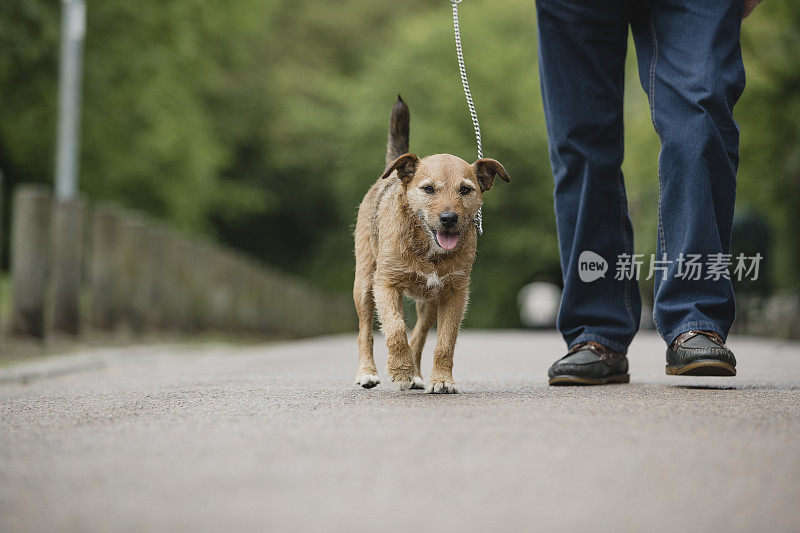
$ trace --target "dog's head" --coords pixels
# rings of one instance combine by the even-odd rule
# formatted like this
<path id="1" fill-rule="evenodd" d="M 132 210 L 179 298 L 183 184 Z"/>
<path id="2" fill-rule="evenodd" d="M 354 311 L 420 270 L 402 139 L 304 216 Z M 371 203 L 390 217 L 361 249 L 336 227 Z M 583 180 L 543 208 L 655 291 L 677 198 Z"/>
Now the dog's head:
<path id="1" fill-rule="evenodd" d="M 395 173 L 405 188 L 405 198 L 410 209 L 427 231 L 432 241 L 432 249 L 437 253 L 445 253 L 458 248 L 464 234 L 474 225 L 475 217 L 483 201 L 483 193 L 491 189 L 496 175 L 507 182 L 511 180 L 502 165 L 494 159 L 480 159 L 471 165 L 460 158 L 447 154 L 439 154 L 419 159 L 415 154 L 407 153 L 390 163 L 381 178 L 387 178 Z"/>

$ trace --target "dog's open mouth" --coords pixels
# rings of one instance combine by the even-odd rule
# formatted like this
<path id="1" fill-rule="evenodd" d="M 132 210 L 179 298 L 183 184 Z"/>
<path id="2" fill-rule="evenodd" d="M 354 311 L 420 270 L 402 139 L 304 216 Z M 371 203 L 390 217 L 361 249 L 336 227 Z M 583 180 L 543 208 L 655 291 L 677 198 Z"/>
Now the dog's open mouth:
<path id="1" fill-rule="evenodd" d="M 435 239 L 438 245 L 442 248 L 446 250 L 452 250 L 458 244 L 459 236 L 457 233 L 453 233 L 444 231 L 435 231 Z"/>

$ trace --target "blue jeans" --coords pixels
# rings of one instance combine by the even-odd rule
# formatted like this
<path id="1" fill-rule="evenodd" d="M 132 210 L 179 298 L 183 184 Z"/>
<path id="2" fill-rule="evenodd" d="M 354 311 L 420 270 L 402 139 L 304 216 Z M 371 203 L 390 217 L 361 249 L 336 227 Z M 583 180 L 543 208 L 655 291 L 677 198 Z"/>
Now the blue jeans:
<path id="1" fill-rule="evenodd" d="M 712 330 L 725 338 L 735 318 L 735 302 L 730 278 L 692 279 L 680 276 L 680 255 L 701 254 L 705 263 L 712 254 L 729 254 L 734 207 L 738 160 L 739 130 L 731 112 L 746 83 L 739 42 L 743 0 L 537 0 L 540 77 L 555 186 L 554 195 L 564 288 L 557 326 L 569 346 L 591 339 L 623 354 L 640 326 L 641 303 L 637 279 L 615 274 L 621 254 L 633 254 L 633 235 L 622 174 L 624 69 L 629 25 L 634 36 L 641 84 L 648 96 L 652 122 L 660 139 L 657 255 L 666 271 L 655 270 L 654 323 L 667 344 L 688 330 Z M 592 251 L 608 262 L 606 275 L 592 281 L 581 281 L 579 259 L 583 251 Z"/>

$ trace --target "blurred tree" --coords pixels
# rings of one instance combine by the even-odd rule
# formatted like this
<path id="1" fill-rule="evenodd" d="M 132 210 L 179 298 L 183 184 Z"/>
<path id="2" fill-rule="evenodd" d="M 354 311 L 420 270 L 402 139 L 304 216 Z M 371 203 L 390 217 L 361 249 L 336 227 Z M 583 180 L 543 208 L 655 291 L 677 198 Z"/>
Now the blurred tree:
<path id="1" fill-rule="evenodd" d="M 789 1 L 771 1 L 763 3 L 743 24 L 743 45 L 748 77 L 747 86 L 738 108 L 737 119 L 741 126 L 741 164 L 738 183 L 738 198 L 767 215 L 776 234 L 771 249 L 774 256 L 767 259 L 777 287 L 784 288 L 800 286 L 800 238 L 796 235 L 800 223 L 800 3 Z"/>
<path id="2" fill-rule="evenodd" d="M 2 230 L 7 236 L 10 211 L 10 192 L 19 182 L 45 182 L 51 180 L 53 164 L 55 135 L 57 56 L 54 52 L 59 37 L 58 4 L 53 2 L 2 2 L 0 6 L 0 168 L 4 172 L 2 216 Z M 2 238 L 4 249 L 8 246 L 9 238 Z"/>
<path id="3" fill-rule="evenodd" d="M 349 220 L 343 219 L 334 194 L 333 169 L 343 156 L 336 141 L 342 134 L 344 109 L 360 71 L 364 68 L 364 53 L 378 45 L 397 14 L 396 5 L 365 0 L 348 0 L 331 5 L 307 0 L 275 0 L 268 2 L 248 0 L 246 10 L 237 9 L 227 32 L 214 31 L 217 71 L 211 98 L 214 115 L 232 155 L 223 171 L 225 191 L 210 217 L 220 238 L 276 265 L 312 277 L 320 284 L 343 289 L 342 276 L 331 278 L 327 271 L 349 270 L 351 242 L 339 249 L 339 231 L 346 233 Z M 419 0 L 405 2 L 407 10 L 426 4 Z M 360 148 L 352 157 L 361 157 Z M 238 33 L 232 43 L 230 33 Z"/>
<path id="4" fill-rule="evenodd" d="M 117 0 L 89 3 L 85 61 L 86 69 L 81 187 L 90 197 L 115 199 L 129 206 L 144 209 L 188 229 L 202 230 L 214 198 L 221 192 L 216 181 L 227 153 L 223 140 L 216 135 L 214 117 L 205 104 L 204 93 L 210 58 L 207 53 L 203 22 L 207 9 L 197 2 L 133 3 Z"/>

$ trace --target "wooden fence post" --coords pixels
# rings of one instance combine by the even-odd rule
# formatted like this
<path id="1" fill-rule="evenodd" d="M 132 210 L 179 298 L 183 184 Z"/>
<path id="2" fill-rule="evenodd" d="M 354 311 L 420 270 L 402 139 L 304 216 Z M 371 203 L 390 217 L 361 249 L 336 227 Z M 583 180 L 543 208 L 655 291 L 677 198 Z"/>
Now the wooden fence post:
<path id="1" fill-rule="evenodd" d="M 145 227 L 143 219 L 138 213 L 127 213 L 124 217 L 120 226 L 119 249 L 117 256 L 114 283 L 119 285 L 119 292 L 121 307 L 121 314 L 130 330 L 135 336 L 143 332 L 145 318 L 142 314 L 142 296 L 138 294 L 145 282 L 142 278 L 147 275 L 144 271 L 144 262 L 141 256 L 142 237 Z"/>
<path id="2" fill-rule="evenodd" d="M 23 185 L 16 189 L 13 200 L 11 252 L 12 300 L 12 317 L 11 330 L 13 334 L 30 336 L 41 338 L 45 338 L 45 308 L 48 250 L 49 246 L 51 194 L 43 186 Z"/>
<path id="3" fill-rule="evenodd" d="M 59 200 L 54 203 L 53 220 L 53 331 L 73 335 L 79 335 L 81 327 L 81 301 L 85 203 L 80 198 L 70 200 Z"/>
<path id="4" fill-rule="evenodd" d="M 166 329 L 173 333 L 181 331 L 184 327 L 185 311 L 185 295 L 182 289 L 182 252 L 179 247 L 183 239 L 175 230 L 166 230 L 164 237 L 167 249 L 164 258 L 166 263 L 164 269 L 163 300 L 162 307 L 165 313 L 163 322 Z"/>
<path id="5" fill-rule="evenodd" d="M 160 225 L 151 223 L 149 229 L 149 242 L 151 259 L 152 281 L 150 300 L 150 309 L 148 313 L 148 329 L 161 330 L 167 329 L 169 322 L 169 294 L 171 281 L 171 270 L 169 234 L 166 229 Z"/>
<path id="6" fill-rule="evenodd" d="M 225 276 L 226 256 L 226 249 L 219 247 L 214 247 L 208 259 L 210 263 L 209 267 L 210 273 L 208 293 L 209 303 L 209 324 L 212 330 L 217 331 L 222 331 L 225 329 L 231 303 L 230 288 L 226 282 Z"/>
<path id="7" fill-rule="evenodd" d="M 128 231 L 131 231 L 130 268 L 131 281 L 130 304 L 133 332 L 141 335 L 153 322 L 153 297 L 155 282 L 155 260 L 153 243 L 151 239 L 152 231 L 148 223 L 142 218 L 138 217 L 129 223 Z"/>
<path id="8" fill-rule="evenodd" d="M 191 242 L 185 236 L 178 234 L 173 234 L 175 255 L 175 283 L 174 287 L 175 303 L 175 311 L 174 315 L 176 328 L 182 332 L 187 332 L 191 331 L 193 327 L 191 287 L 192 284 L 191 273 L 192 247 Z"/>
<path id="9" fill-rule="evenodd" d="M 191 265 L 189 271 L 190 284 L 188 288 L 191 300 L 191 307 L 192 327 L 197 331 L 204 331 L 208 329 L 210 324 L 210 305 L 211 301 L 210 286 L 210 260 L 215 251 L 210 245 L 196 238 L 191 241 L 190 249 Z"/>
<path id="10" fill-rule="evenodd" d="M 230 250 L 226 250 L 223 258 L 222 275 L 223 282 L 227 288 L 227 294 L 228 306 L 224 323 L 224 329 L 228 332 L 237 332 L 239 325 L 239 312 L 241 300 L 241 296 L 238 284 L 240 277 L 238 271 L 238 259 L 234 251 Z"/>
<path id="11" fill-rule="evenodd" d="M 91 298 L 91 322 L 94 327 L 104 330 L 113 330 L 119 322 L 120 282 L 115 279 L 115 263 L 119 253 L 118 249 L 119 243 L 121 218 L 119 210 L 109 205 L 102 205 L 93 210 L 91 228 L 90 294 Z"/>

